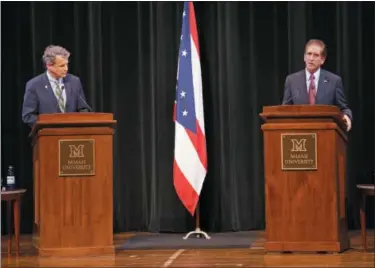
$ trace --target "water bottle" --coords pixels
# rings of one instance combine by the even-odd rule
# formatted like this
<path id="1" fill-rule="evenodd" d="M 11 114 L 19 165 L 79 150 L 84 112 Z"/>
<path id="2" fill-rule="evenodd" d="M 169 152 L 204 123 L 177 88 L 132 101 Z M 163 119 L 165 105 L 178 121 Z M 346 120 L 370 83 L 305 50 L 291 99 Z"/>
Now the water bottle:
<path id="1" fill-rule="evenodd" d="M 6 178 L 7 190 L 14 190 L 15 188 L 15 175 L 13 166 L 10 165 L 8 168 L 7 176 Z"/>

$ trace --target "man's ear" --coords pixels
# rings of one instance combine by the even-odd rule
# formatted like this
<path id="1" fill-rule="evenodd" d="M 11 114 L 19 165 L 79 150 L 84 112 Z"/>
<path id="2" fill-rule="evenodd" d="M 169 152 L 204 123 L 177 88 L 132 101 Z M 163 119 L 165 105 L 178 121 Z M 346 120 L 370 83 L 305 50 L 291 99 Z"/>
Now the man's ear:
<path id="1" fill-rule="evenodd" d="M 326 56 L 322 57 L 322 65 L 325 63 L 326 57 L 324 57 Z"/>

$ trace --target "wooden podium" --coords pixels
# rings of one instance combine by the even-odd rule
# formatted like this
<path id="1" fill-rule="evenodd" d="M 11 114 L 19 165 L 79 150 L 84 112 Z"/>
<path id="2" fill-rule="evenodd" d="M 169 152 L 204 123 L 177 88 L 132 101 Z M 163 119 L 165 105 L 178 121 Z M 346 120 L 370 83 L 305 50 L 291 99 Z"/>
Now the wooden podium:
<path id="1" fill-rule="evenodd" d="M 98 113 L 67 113 L 65 114 L 46 114 L 40 115 L 30 134 L 33 140 L 34 194 L 34 222 L 33 243 L 40 256 L 80 256 L 110 254 L 114 254 L 113 237 L 113 159 L 112 151 L 114 129 L 116 122 L 112 114 Z"/>
<path id="2" fill-rule="evenodd" d="M 265 251 L 285 252 L 289 251 L 332 252 L 340 252 L 349 248 L 345 199 L 346 155 L 347 137 L 341 111 L 336 106 L 317 105 L 265 106 L 260 116 L 266 122 L 261 126 L 264 136 L 264 158 L 266 217 L 266 236 Z"/>

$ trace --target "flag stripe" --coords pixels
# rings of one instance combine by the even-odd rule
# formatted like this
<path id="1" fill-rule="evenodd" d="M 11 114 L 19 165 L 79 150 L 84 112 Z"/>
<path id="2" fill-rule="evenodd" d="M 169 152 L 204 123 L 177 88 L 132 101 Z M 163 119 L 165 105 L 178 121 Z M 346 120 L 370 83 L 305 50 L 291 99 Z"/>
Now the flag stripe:
<path id="1" fill-rule="evenodd" d="M 199 199 L 199 197 L 195 190 L 194 190 L 189 182 L 179 168 L 178 164 L 174 160 L 174 170 L 175 186 L 178 197 L 179 197 L 183 204 L 189 212 L 193 215 L 197 204 Z"/>
<path id="2" fill-rule="evenodd" d="M 189 20 L 191 36 L 195 45 L 198 55 L 199 57 L 200 53 L 199 46 L 197 29 L 195 16 L 194 7 L 192 2 L 189 2 Z"/>
<path id="3" fill-rule="evenodd" d="M 206 172 L 205 168 L 202 164 L 199 156 L 197 152 L 188 135 L 187 132 L 180 124 L 176 123 L 176 139 L 175 154 L 177 157 L 175 159 L 180 169 L 189 181 L 193 188 L 197 193 L 200 193 L 203 181 L 201 178 L 205 176 Z"/>
<path id="4" fill-rule="evenodd" d="M 194 90 L 195 108 L 195 113 L 201 129 L 203 134 L 205 132 L 204 119 L 203 113 L 204 115 L 203 107 L 202 103 L 203 103 L 202 89 L 201 74 L 201 69 L 198 55 L 194 45 L 192 45 L 191 53 L 192 61 L 192 65 L 193 73 L 192 71 L 193 79 Z M 193 42 L 190 43 L 193 44 Z"/>
<path id="5" fill-rule="evenodd" d="M 190 139 L 192 144 L 195 148 L 202 164 L 205 168 L 207 167 L 207 163 L 206 148 L 205 138 L 204 133 L 202 133 L 201 129 L 197 121 L 197 134 L 195 135 L 191 132 L 190 131 L 186 131 Z"/>

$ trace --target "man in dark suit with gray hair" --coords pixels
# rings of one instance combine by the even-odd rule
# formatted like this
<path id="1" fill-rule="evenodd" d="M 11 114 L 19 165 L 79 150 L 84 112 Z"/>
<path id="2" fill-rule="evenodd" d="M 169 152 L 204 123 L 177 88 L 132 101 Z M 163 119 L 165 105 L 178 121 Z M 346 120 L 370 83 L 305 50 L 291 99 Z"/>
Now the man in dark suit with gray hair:
<path id="1" fill-rule="evenodd" d="M 24 96 L 24 101 L 22 111 L 22 121 L 32 127 L 35 123 L 39 114 L 54 113 L 87 112 L 91 110 L 90 106 L 87 104 L 80 79 L 76 76 L 68 74 L 68 67 L 70 52 L 60 46 L 50 45 L 44 50 L 43 61 L 47 70 L 43 73 L 33 78 L 26 83 L 26 88 Z"/>
<path id="2" fill-rule="evenodd" d="M 345 96 L 341 77 L 325 70 L 320 67 L 325 63 L 326 55 L 326 47 L 323 41 L 315 39 L 312 40 L 308 41 L 305 47 L 304 59 L 305 63 L 305 69 L 287 76 L 285 83 L 283 102 L 284 105 L 290 105 L 294 104 L 299 105 L 305 104 L 334 105 L 339 107 L 343 114 L 343 120 L 345 121 L 348 132 L 351 128 L 352 122 L 352 111 L 348 108 L 348 104 Z"/>

